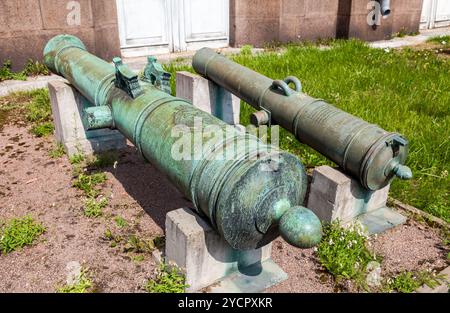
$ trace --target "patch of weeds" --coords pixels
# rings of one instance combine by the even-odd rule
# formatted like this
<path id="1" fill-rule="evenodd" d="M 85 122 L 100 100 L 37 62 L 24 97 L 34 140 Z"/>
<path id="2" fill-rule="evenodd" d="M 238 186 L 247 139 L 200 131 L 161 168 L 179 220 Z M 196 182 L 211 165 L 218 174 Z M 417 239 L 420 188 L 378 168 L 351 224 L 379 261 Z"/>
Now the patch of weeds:
<path id="1" fill-rule="evenodd" d="M 150 239 L 151 240 L 142 239 L 135 235 L 131 235 L 128 240 L 124 248 L 125 253 L 126 252 L 143 253 L 151 253 L 155 248 L 154 242 Z"/>
<path id="2" fill-rule="evenodd" d="M 0 239 L 0 249 L 4 255 L 21 248 L 27 245 L 32 245 L 35 240 L 46 231 L 45 227 L 41 224 L 37 222 L 30 216 L 26 216 L 21 218 L 16 218 L 6 222 L 1 228 L 0 231 L 1 236 Z"/>
<path id="3" fill-rule="evenodd" d="M 110 246 L 113 248 L 117 246 L 122 240 L 122 237 L 118 235 L 115 235 L 109 228 L 105 231 L 103 239 L 111 242 Z"/>
<path id="4" fill-rule="evenodd" d="M 25 65 L 23 70 L 18 72 L 12 71 L 12 62 L 8 60 L 3 63 L 2 67 L 0 67 L 0 82 L 6 80 L 26 80 L 28 76 L 45 75 L 49 75 L 50 73 L 49 69 L 43 64 L 37 61 L 34 61 L 30 58 Z"/>
<path id="5" fill-rule="evenodd" d="M 393 35 L 393 37 L 403 38 L 407 36 L 416 36 L 420 33 L 418 32 L 413 32 L 406 30 L 408 29 L 402 28 L 399 32 Z"/>
<path id="6" fill-rule="evenodd" d="M 49 151 L 49 156 L 54 159 L 58 159 L 64 156 L 65 154 L 65 150 L 64 145 L 60 143 L 56 143 L 52 149 L 52 150 Z"/>
<path id="7" fill-rule="evenodd" d="M 118 158 L 118 153 L 116 152 L 107 152 L 101 154 L 95 155 L 93 159 L 88 161 L 87 166 L 90 168 L 102 169 L 108 167 L 112 166 L 117 162 Z"/>
<path id="8" fill-rule="evenodd" d="M 34 96 L 32 101 L 27 106 L 27 112 L 26 116 L 27 120 L 34 123 L 50 121 L 48 120 L 51 119 L 51 108 L 49 96 L 48 91 L 44 89 L 39 90 Z"/>
<path id="9" fill-rule="evenodd" d="M 89 276 L 88 269 L 82 269 L 79 275 L 75 280 L 75 283 L 70 285 L 66 285 L 57 289 L 58 294 L 59 293 L 89 293 L 93 285 L 91 278 Z"/>
<path id="10" fill-rule="evenodd" d="M 73 165 L 78 165 L 85 161 L 85 157 L 82 153 L 78 153 L 73 155 L 69 158 L 70 163 Z"/>
<path id="11" fill-rule="evenodd" d="M 50 75 L 50 71 L 46 65 L 38 61 L 34 61 L 30 58 L 25 65 L 24 69 L 23 69 L 22 73 L 27 76 L 31 76 L 46 75 L 44 76 Z"/>
<path id="12" fill-rule="evenodd" d="M 252 45 L 245 45 L 241 47 L 240 54 L 244 56 L 250 56 L 252 55 L 252 51 L 253 47 Z"/>
<path id="13" fill-rule="evenodd" d="M 27 76 L 20 72 L 14 72 L 11 70 L 12 64 L 11 60 L 6 60 L 8 61 L 5 61 L 0 69 L 0 82 L 4 81 L 5 80 L 26 80 Z"/>
<path id="14" fill-rule="evenodd" d="M 356 224 L 348 228 L 343 228 L 338 222 L 334 222 L 324 226 L 324 236 L 317 248 L 317 255 L 322 266 L 335 277 L 336 281 L 343 279 L 354 279 L 358 281 L 364 280 L 365 270 L 369 262 L 373 261 L 377 261 L 377 257 L 369 251 L 366 245 L 367 239 L 361 226 Z"/>
<path id="15" fill-rule="evenodd" d="M 98 185 L 104 183 L 107 179 L 106 174 L 104 173 L 99 173 L 89 174 L 81 173 L 73 183 L 73 186 L 81 190 L 85 193 L 86 196 L 91 197 L 95 197 L 99 195 L 99 191 L 96 188 Z"/>
<path id="16" fill-rule="evenodd" d="M 91 218 L 95 218 L 99 217 L 103 215 L 103 210 L 108 204 L 108 199 L 104 198 L 100 200 L 99 201 L 94 198 L 90 198 L 85 201 L 84 215 L 87 217 Z"/>
<path id="17" fill-rule="evenodd" d="M 47 122 L 40 124 L 36 125 L 31 128 L 31 133 L 35 135 L 37 137 L 46 137 L 52 134 L 54 129 L 53 123 L 51 122 Z"/>
<path id="18" fill-rule="evenodd" d="M 38 137 L 45 137 L 53 133 L 53 129 L 54 129 L 52 120 L 50 100 L 48 92 L 46 89 L 41 89 L 36 91 L 31 102 L 26 106 L 26 119 L 33 124 L 31 132 Z"/>
<path id="19" fill-rule="evenodd" d="M 116 224 L 119 228 L 123 228 L 128 227 L 129 224 L 128 223 L 124 218 L 120 216 L 116 216 L 114 219 Z"/>
<path id="20" fill-rule="evenodd" d="M 145 259 L 145 255 L 140 254 L 140 255 L 133 256 L 131 257 L 134 262 L 139 263 L 143 262 Z"/>
<path id="21" fill-rule="evenodd" d="M 269 50 L 250 56 L 238 54 L 231 57 L 236 62 L 273 79 L 279 79 L 291 75 L 299 77 L 302 82 L 304 92 L 313 97 L 324 99 L 331 104 L 370 123 L 379 125 L 384 129 L 401 133 L 410 140 L 410 149 L 407 165 L 413 170 L 414 178 L 408 181 L 394 180 L 391 187 L 392 197 L 450 222 L 450 205 L 448 165 L 450 161 L 450 141 L 448 137 L 450 110 L 450 58 L 445 58 L 433 51 L 419 51 L 410 48 L 385 50 L 372 48 L 364 42 L 357 40 L 335 40 L 330 43 L 326 50 L 310 43 L 302 44 L 286 44 L 281 47 L 283 52 Z M 334 165 L 321 155 L 292 137 L 285 129 L 280 129 L 280 148 L 291 152 L 301 158 L 307 168 L 323 165 Z M 171 63 L 164 66 L 172 75 L 171 83 L 174 87 L 176 71 L 193 71 L 192 67 L 182 64 Z M 248 125 L 253 108 L 242 101 L 241 112 L 241 124 Z M 441 43 L 447 39 L 440 38 Z"/>
<path id="22" fill-rule="evenodd" d="M 437 275 L 430 271 L 426 271 L 412 272 L 407 271 L 402 273 L 392 278 L 388 278 L 385 284 L 385 291 L 391 292 L 393 291 L 403 293 L 409 293 L 413 292 L 423 285 L 433 288 L 439 286 L 443 278 L 443 277 Z"/>
<path id="23" fill-rule="evenodd" d="M 446 46 L 450 46 L 450 35 L 443 35 L 439 36 L 436 36 L 431 38 L 427 40 L 427 42 L 432 43 L 434 43 Z"/>
<path id="24" fill-rule="evenodd" d="M 152 238 L 153 244 L 153 246 L 158 249 L 162 249 L 164 247 L 165 243 L 165 237 L 163 236 L 156 236 Z"/>
<path id="25" fill-rule="evenodd" d="M 154 275 L 154 279 L 150 279 L 144 287 L 147 292 L 152 293 L 184 293 L 186 288 L 189 287 L 185 282 L 185 277 L 177 267 L 173 266 L 169 266 L 163 263 L 162 262 L 160 266 L 156 271 Z"/>

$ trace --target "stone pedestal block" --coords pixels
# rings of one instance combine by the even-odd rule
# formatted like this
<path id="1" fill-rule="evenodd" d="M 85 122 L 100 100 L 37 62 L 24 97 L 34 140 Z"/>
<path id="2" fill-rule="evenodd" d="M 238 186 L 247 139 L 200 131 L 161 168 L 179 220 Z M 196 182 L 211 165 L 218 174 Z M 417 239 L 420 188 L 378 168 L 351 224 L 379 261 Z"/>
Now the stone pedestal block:
<path id="1" fill-rule="evenodd" d="M 227 123 L 233 125 L 239 124 L 240 110 L 240 99 L 216 84 L 198 75 L 187 72 L 177 72 L 176 79 L 176 95 L 177 97 L 191 101 L 194 106 L 204 111 L 213 115 Z"/>
<path id="2" fill-rule="evenodd" d="M 186 274 L 186 284 L 189 285 L 188 292 L 194 292 L 207 287 L 207 292 L 259 292 L 281 281 L 287 279 L 287 275 L 271 260 L 271 244 L 256 250 L 248 251 L 240 251 L 232 249 L 206 221 L 189 209 L 184 208 L 173 211 L 166 215 L 166 248 L 165 255 L 167 264 L 174 263 Z"/>
<path id="3" fill-rule="evenodd" d="M 357 220 L 367 227 L 369 233 L 378 233 L 394 226 L 405 222 L 406 218 L 390 209 L 386 207 L 390 185 L 378 191 L 369 191 L 362 187 L 358 181 L 348 176 L 339 170 L 326 166 L 322 166 L 315 169 L 313 173 L 313 178 L 308 199 L 308 208 L 312 210 L 323 222 L 330 222 L 338 220 L 345 225 Z"/>
<path id="4" fill-rule="evenodd" d="M 87 155 L 98 153 L 110 150 L 116 150 L 126 147 L 126 138 L 116 130 L 104 129 L 86 131 L 81 120 L 81 112 L 84 105 L 89 102 L 77 91 L 67 83 L 62 81 L 51 81 L 48 85 L 55 128 L 55 135 L 57 142 L 63 144 L 69 157 L 79 153 Z"/>

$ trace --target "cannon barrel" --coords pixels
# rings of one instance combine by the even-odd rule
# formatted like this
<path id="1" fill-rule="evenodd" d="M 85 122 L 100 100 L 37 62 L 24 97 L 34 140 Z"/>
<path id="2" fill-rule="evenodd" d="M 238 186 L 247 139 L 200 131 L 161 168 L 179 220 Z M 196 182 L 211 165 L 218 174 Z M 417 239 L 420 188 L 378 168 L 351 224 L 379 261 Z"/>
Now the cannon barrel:
<path id="1" fill-rule="evenodd" d="M 237 131 L 220 120 L 194 107 L 187 101 L 173 97 L 155 86 L 156 76 L 149 77 L 151 84 L 138 78 L 117 58 L 113 59 L 115 66 L 87 52 L 85 46 L 78 38 L 68 35 L 59 35 L 49 41 L 44 50 L 44 62 L 53 72 L 63 76 L 93 104 L 84 110 L 84 117 L 91 128 L 112 127 L 116 128 L 133 143 L 144 157 L 167 175 L 170 180 L 194 205 L 196 210 L 208 219 L 212 225 L 234 249 L 249 250 L 263 246 L 280 234 L 291 244 L 305 248 L 313 246 L 320 241 L 322 232 L 320 221 L 312 212 L 302 206 L 306 190 L 306 175 L 303 165 L 295 156 L 263 144 L 257 137 Z M 173 152 L 179 146 L 178 141 L 184 134 L 191 144 L 191 138 L 200 138 L 204 153 L 200 157 L 184 158 L 174 157 Z M 228 132 L 224 139 L 217 136 L 209 137 L 204 135 L 212 126 Z M 157 74 L 163 71 L 159 64 L 152 64 Z M 233 158 L 214 157 L 231 153 Z M 152 63 L 156 59 L 148 58 Z"/>
<path id="2" fill-rule="evenodd" d="M 193 60 L 193 66 L 196 72 L 215 82 L 248 103 L 259 111 L 252 116 L 252 123 L 260 123 L 273 122 L 280 125 L 295 135 L 298 140 L 319 152 L 340 166 L 343 170 L 359 180 L 364 187 L 369 190 L 378 190 L 388 185 L 395 176 L 404 179 L 410 179 L 412 175 L 411 171 L 405 164 L 408 152 L 408 141 L 399 134 L 388 132 L 375 125 L 370 124 L 331 105 L 322 100 L 309 97 L 301 91 L 301 82 L 296 78 L 291 76 L 283 80 L 273 80 L 236 63 L 208 48 L 203 48 L 196 53 Z M 291 83 L 295 85 L 295 91 L 289 87 Z"/>

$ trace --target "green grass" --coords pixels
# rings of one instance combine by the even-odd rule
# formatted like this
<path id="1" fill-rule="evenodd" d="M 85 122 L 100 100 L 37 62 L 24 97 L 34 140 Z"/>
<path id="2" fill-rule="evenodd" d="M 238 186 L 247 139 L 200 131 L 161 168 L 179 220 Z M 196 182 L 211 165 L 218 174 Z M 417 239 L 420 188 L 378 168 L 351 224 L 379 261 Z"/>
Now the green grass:
<path id="1" fill-rule="evenodd" d="M 0 250 L 4 254 L 6 254 L 21 248 L 28 245 L 32 245 L 35 240 L 46 231 L 46 228 L 29 216 L 26 216 L 21 218 L 15 218 L 8 221 L 0 228 Z"/>
<path id="2" fill-rule="evenodd" d="M 103 210 L 108 204 L 108 200 L 104 198 L 100 200 L 96 200 L 95 198 L 88 198 L 85 203 L 84 214 L 86 217 L 91 218 L 97 218 L 103 215 Z"/>
<path id="3" fill-rule="evenodd" d="M 83 191 L 87 197 L 94 197 L 98 196 L 99 192 L 96 188 L 99 185 L 103 183 L 107 180 L 106 174 L 104 173 L 97 173 L 89 174 L 81 173 L 76 179 L 73 183 L 73 186 Z"/>
<path id="4" fill-rule="evenodd" d="M 65 154 L 65 150 L 64 145 L 63 145 L 60 143 L 55 143 L 54 147 L 49 152 L 49 156 L 54 159 L 58 159 L 64 156 Z"/>
<path id="5" fill-rule="evenodd" d="M 4 125 L 15 122 L 19 122 L 25 121 L 31 124 L 31 133 L 38 137 L 45 137 L 53 133 L 53 124 L 51 112 L 50 98 L 47 89 L 38 89 L 33 91 L 19 92 L 0 98 L 0 129 L 2 129 Z"/>
<path id="6" fill-rule="evenodd" d="M 371 123 L 377 124 L 389 131 L 396 131 L 405 135 L 410 141 L 410 153 L 407 163 L 413 170 L 414 179 L 407 181 L 394 180 L 391 189 L 391 196 L 450 222 L 450 147 L 450 61 L 437 56 L 434 51 L 419 51 L 410 49 L 385 51 L 368 47 L 365 43 L 355 40 L 331 42 L 331 49 L 321 49 L 312 45 L 288 45 L 284 52 L 266 52 L 253 56 L 245 53 L 233 57 L 236 61 L 273 79 L 281 79 L 289 75 L 297 76 L 302 82 L 304 91 L 311 96 L 324 99 L 334 105 Z M 332 163 L 316 152 L 300 143 L 283 129 L 280 133 L 281 148 L 299 156 L 308 168 Z M 249 124 L 249 116 L 253 109 L 243 103 L 241 120 L 244 125 Z M 165 68 L 173 74 L 179 70 L 193 71 L 191 67 L 171 64 Z"/>
<path id="7" fill-rule="evenodd" d="M 57 289 L 57 293 L 89 293 L 93 285 L 92 281 L 90 277 L 87 269 L 82 269 L 79 275 L 76 280 L 76 283 L 71 285 L 66 285 Z"/>
<path id="8" fill-rule="evenodd" d="M 33 124 L 31 131 L 35 136 L 40 137 L 45 137 L 53 133 L 54 129 L 52 119 L 51 108 L 49 95 L 47 89 L 40 89 L 33 92 L 33 98 L 31 102 L 27 105 L 26 110 L 26 119 Z"/>
<path id="9" fill-rule="evenodd" d="M 70 163 L 73 165 L 78 165 L 84 162 L 85 161 L 85 157 L 82 153 L 78 153 L 73 155 L 69 158 Z"/>
<path id="10" fill-rule="evenodd" d="M 114 220 L 116 224 L 119 228 L 123 228 L 128 227 L 128 223 L 124 218 L 120 216 L 116 216 L 114 219 Z"/>
<path id="11" fill-rule="evenodd" d="M 37 61 L 32 61 L 34 60 L 29 59 L 25 65 L 24 69 L 21 71 L 15 72 L 10 69 L 12 65 L 11 61 L 5 61 L 0 68 L 0 82 L 6 80 L 26 80 L 28 76 L 45 75 L 49 75 L 50 73 L 49 69 L 43 64 Z"/>
<path id="12" fill-rule="evenodd" d="M 117 162 L 118 162 L 119 157 L 117 152 L 111 151 L 113 152 L 107 152 L 95 155 L 92 159 L 88 160 L 87 167 L 92 168 L 101 169 L 106 168 L 112 166 Z"/>
<path id="13" fill-rule="evenodd" d="M 36 125 L 31 128 L 31 133 L 35 135 L 37 137 L 46 137 L 52 134 L 54 129 L 53 123 L 51 122 L 44 122 L 44 123 Z"/>
<path id="14" fill-rule="evenodd" d="M 189 286 L 185 284 L 185 279 L 184 275 L 180 273 L 180 270 L 175 267 L 170 267 L 161 262 L 160 267 L 156 271 L 154 279 L 149 280 L 145 286 L 145 290 L 150 293 L 184 293 L 186 288 Z"/>
<path id="15" fill-rule="evenodd" d="M 322 241 L 317 247 L 317 255 L 322 266 L 338 280 L 343 279 L 354 279 L 361 282 L 365 276 L 365 270 L 370 261 L 379 261 L 377 257 L 367 248 L 367 239 L 361 227 L 356 225 L 347 229 L 340 226 L 338 222 L 334 222 L 324 226 L 324 235 Z"/>
<path id="16" fill-rule="evenodd" d="M 450 47 L 450 35 L 444 35 L 440 36 L 436 36 L 429 39 L 428 40 L 427 42 L 432 43 L 434 43 L 449 47 Z"/>
<path id="17" fill-rule="evenodd" d="M 144 261 L 145 259 L 145 255 L 135 255 L 137 256 L 133 256 L 131 257 L 134 262 L 136 263 L 140 263 Z"/>
<path id="18" fill-rule="evenodd" d="M 131 235 L 128 239 L 128 240 L 124 248 L 125 252 L 144 253 L 150 253 L 155 249 L 155 245 L 153 240 L 151 239 L 147 240 L 141 238 L 136 235 Z"/>
<path id="19" fill-rule="evenodd" d="M 416 290 L 421 286 L 425 285 L 432 288 L 439 286 L 442 281 L 442 277 L 439 277 L 428 271 L 421 271 L 417 272 L 403 272 L 396 276 L 387 280 L 386 286 L 384 287 L 385 291 L 391 292 L 393 291 L 403 293 L 411 293 Z"/>

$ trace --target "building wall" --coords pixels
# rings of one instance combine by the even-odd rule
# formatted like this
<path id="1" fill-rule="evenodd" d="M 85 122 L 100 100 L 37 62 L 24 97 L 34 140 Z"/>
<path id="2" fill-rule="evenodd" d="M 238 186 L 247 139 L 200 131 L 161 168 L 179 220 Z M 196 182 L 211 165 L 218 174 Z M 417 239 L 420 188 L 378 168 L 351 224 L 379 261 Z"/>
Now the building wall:
<path id="1" fill-rule="evenodd" d="M 359 38 L 365 40 L 378 40 L 388 38 L 399 31 L 414 32 L 419 30 L 420 19 L 423 0 L 392 0 L 392 15 L 387 19 L 383 19 L 381 25 L 375 28 L 367 24 L 368 0 L 230 0 L 230 44 L 237 47 L 247 44 L 261 46 L 273 42 L 278 43 L 330 38 Z M 116 2 L 115 0 L 78 0 L 81 6 L 81 22 L 79 26 L 69 26 L 67 20 L 69 0 L 0 0 L 0 65 L 6 60 L 12 60 L 14 70 L 21 69 L 28 59 L 41 60 L 43 47 L 49 39 L 58 34 L 67 33 L 80 37 L 90 50 L 102 58 L 109 60 L 120 54 L 120 46 Z"/>
<path id="2" fill-rule="evenodd" d="M 381 25 L 374 27 L 368 25 L 367 18 L 369 11 L 367 7 L 369 0 L 230 0 L 230 43 L 234 46 L 241 46 L 245 44 L 250 44 L 256 46 L 262 46 L 269 42 L 292 42 L 304 40 L 310 40 L 332 38 L 358 38 L 370 41 L 390 38 L 394 34 L 403 30 L 407 32 L 415 32 L 419 30 L 420 18 L 423 0 L 391 0 L 392 14 L 386 19 L 382 19 Z"/>
<path id="3" fill-rule="evenodd" d="M 118 33 L 115 0 L 79 0 L 81 12 L 80 26 L 70 26 L 67 21 L 67 17 L 70 12 L 66 6 L 71 1 L 51 0 L 0 0 L 0 39 L 1 43 L 0 54 L 0 63 L 10 59 L 13 63 L 13 69 L 17 70 L 21 69 L 28 59 L 42 60 L 42 52 L 45 45 L 53 36 L 64 33 L 71 34 L 79 37 L 85 43 L 89 50 L 94 52 L 103 58 L 110 59 L 115 55 L 120 55 L 120 49 Z"/>

